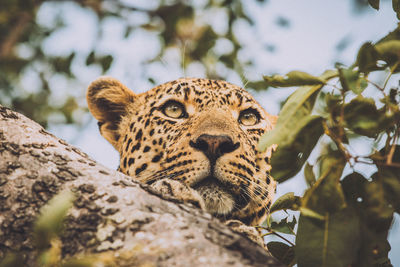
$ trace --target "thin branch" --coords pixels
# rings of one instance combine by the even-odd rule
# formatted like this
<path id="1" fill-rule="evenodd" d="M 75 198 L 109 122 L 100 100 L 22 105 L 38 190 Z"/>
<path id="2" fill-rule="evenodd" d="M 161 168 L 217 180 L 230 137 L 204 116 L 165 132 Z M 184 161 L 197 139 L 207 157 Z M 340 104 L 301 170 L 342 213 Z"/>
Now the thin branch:
<path id="1" fill-rule="evenodd" d="M 383 95 L 385 97 L 387 96 L 385 92 L 384 93 L 384 88 L 380 87 L 379 85 L 374 82 L 373 82 L 370 80 L 366 78 L 364 78 L 366 81 L 376 87 Z"/>
<path id="2" fill-rule="evenodd" d="M 389 80 L 393 74 L 395 70 L 399 65 L 399 61 L 397 61 L 390 69 L 389 75 L 387 76 L 384 82 L 383 89 L 385 89 Z"/>
<path id="3" fill-rule="evenodd" d="M 262 237 L 272 234 L 277 236 L 282 239 L 288 243 L 292 246 L 294 246 L 296 245 L 289 240 L 283 236 L 272 230 L 267 228 L 263 228 L 268 231 L 270 231 L 266 234 L 262 235 Z"/>
<path id="4" fill-rule="evenodd" d="M 392 164 L 393 155 L 394 155 L 397 143 L 398 135 L 399 131 L 398 130 L 395 134 L 394 139 L 393 137 L 393 142 L 390 149 L 386 160 L 386 164 Z"/>
<path id="5" fill-rule="evenodd" d="M 351 158 L 354 158 L 347 150 L 343 145 L 341 140 L 332 132 L 326 124 L 326 122 L 323 122 L 323 125 L 325 133 L 332 139 L 338 148 L 341 153 L 342 153 L 346 160 L 350 165 L 352 168 L 353 166 L 353 165 L 350 161 Z"/>
<path id="6" fill-rule="evenodd" d="M 370 165 L 374 165 L 374 163 L 372 162 L 367 161 L 358 159 L 358 157 L 354 157 L 354 161 L 357 163 L 365 164 Z"/>

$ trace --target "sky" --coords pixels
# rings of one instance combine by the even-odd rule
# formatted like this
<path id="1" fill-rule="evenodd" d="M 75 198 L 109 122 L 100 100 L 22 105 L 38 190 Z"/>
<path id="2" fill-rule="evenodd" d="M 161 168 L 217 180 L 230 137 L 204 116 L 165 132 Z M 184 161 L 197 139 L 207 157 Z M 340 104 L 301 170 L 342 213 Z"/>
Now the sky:
<path id="1" fill-rule="evenodd" d="M 350 1 L 342 0 L 332 1 L 310 0 L 271 0 L 262 8 L 253 4 L 253 1 L 243 1 L 246 10 L 256 22 L 256 27 L 249 30 L 247 24 L 237 26 L 238 37 L 249 49 L 239 55 L 239 60 L 255 59 L 255 67 L 246 71 L 246 75 L 258 80 L 264 75 L 278 73 L 283 74 L 293 70 L 302 70 L 317 75 L 326 69 L 332 68 L 337 61 L 349 65 L 355 60 L 356 52 L 365 41 L 377 41 L 396 27 L 395 13 L 392 11 L 390 1 L 383 1 L 379 13 L 371 8 L 366 12 L 356 13 Z M 127 39 L 121 39 L 122 28 L 119 22 L 111 19 L 106 21 L 103 41 L 97 43 L 94 29 L 96 21 L 94 16 L 70 4 L 66 4 L 64 10 L 69 25 L 45 43 L 46 50 L 54 54 L 62 54 L 72 47 L 76 47 L 87 54 L 95 46 L 101 51 L 115 55 L 117 59 L 107 75 L 120 79 L 123 83 L 136 92 L 142 92 L 150 89 L 150 84 L 143 79 L 143 73 L 135 70 L 140 70 L 142 62 L 155 56 L 159 49 L 156 35 L 139 31 Z M 74 128 L 63 126 L 50 126 L 51 132 L 80 148 L 96 160 L 109 168 L 116 169 L 118 165 L 118 153 L 100 135 L 95 121 L 84 115 L 91 122 L 83 129 L 79 128 L 79 138 Z M 183 70 L 179 63 L 173 60 L 174 56 L 173 51 L 164 64 L 154 64 L 148 70 L 154 75 L 157 82 L 163 83 L 183 76 L 204 77 L 204 69 L 195 65 Z M 266 92 L 253 92 L 256 98 L 267 111 L 273 114 L 279 114 L 280 104 L 294 89 L 270 89 Z M 389 239 L 392 249 L 389 255 L 394 266 L 400 266 L 400 252 L 400 219 L 397 215 Z M 82 64 L 76 64 L 74 67 L 81 85 L 88 84 L 100 75 L 100 69 Z M 298 195 L 302 194 L 306 185 L 300 176 L 278 186 L 278 196 L 288 192 L 294 192 Z M 40 9 L 38 17 L 44 17 L 42 24 L 51 23 L 51 5 Z M 224 28 L 221 17 L 214 16 L 205 18 L 211 21 L 217 31 Z M 241 79 L 237 74 L 228 75 L 227 81 L 243 86 Z M 279 27 L 275 21 L 280 17 L 287 18 L 290 27 Z M 264 44 L 273 44 L 276 48 L 273 53 L 265 52 Z M 77 96 L 84 102 L 85 88 Z M 341 43 L 346 47 L 340 51 L 336 47 Z M 227 49 L 222 42 L 220 49 Z M 144 19 L 139 16 L 135 16 L 135 20 Z M 53 83 L 60 82 L 55 76 Z M 129 1 L 137 4 L 142 1 Z"/>

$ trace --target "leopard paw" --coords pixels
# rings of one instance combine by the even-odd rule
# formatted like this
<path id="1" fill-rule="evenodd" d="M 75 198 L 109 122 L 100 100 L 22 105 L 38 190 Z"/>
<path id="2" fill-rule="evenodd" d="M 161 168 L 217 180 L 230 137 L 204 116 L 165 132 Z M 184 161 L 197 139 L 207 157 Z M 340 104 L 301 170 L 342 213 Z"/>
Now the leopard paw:
<path id="1" fill-rule="evenodd" d="M 255 228 L 257 227 L 249 226 L 238 220 L 228 220 L 224 222 L 226 223 L 225 224 L 230 227 L 233 231 L 244 234 L 250 239 L 261 246 L 265 248 L 266 248 L 265 244 L 260 232 Z"/>
<path id="2" fill-rule="evenodd" d="M 169 179 L 165 178 L 157 181 L 152 184 L 152 188 L 164 195 L 169 196 L 187 203 L 190 203 L 204 210 L 205 210 L 205 204 L 203 199 L 198 192 L 186 185 L 179 181 Z"/>

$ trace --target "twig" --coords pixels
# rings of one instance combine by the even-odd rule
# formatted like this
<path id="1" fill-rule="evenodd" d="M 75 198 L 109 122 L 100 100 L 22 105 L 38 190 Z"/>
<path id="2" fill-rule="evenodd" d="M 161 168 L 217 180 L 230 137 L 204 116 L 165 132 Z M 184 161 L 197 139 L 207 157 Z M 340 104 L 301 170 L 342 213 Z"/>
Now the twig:
<path id="1" fill-rule="evenodd" d="M 390 78 L 394 72 L 395 70 L 399 65 L 399 61 L 397 61 L 392 67 L 391 69 L 390 67 L 390 72 L 388 76 L 386 78 L 384 82 L 383 89 L 383 90 L 385 89 L 388 82 Z"/>
<path id="2" fill-rule="evenodd" d="M 325 133 L 332 139 L 338 148 L 339 150 L 344 156 L 346 160 L 350 165 L 352 168 L 353 166 L 353 165 L 350 161 L 351 158 L 355 158 L 354 157 L 350 155 L 350 154 L 347 150 L 343 145 L 341 141 L 338 138 L 329 128 L 326 124 L 326 122 L 323 122 L 323 125 Z"/>
<path id="3" fill-rule="evenodd" d="M 366 78 L 364 78 L 367 82 L 373 85 L 385 95 L 387 95 L 384 93 L 384 89 L 374 82 L 373 82 L 370 80 Z"/>
<path id="4" fill-rule="evenodd" d="M 389 151 L 388 155 L 386 159 L 386 164 L 392 164 L 393 155 L 394 155 L 397 143 L 398 136 L 398 132 L 399 132 L 398 130 L 395 134 L 394 139 L 393 137 L 393 142 Z"/>
<path id="5" fill-rule="evenodd" d="M 286 238 L 274 231 L 268 228 L 263 228 L 268 231 L 270 231 L 266 234 L 262 235 L 262 237 L 272 234 L 277 236 L 282 239 L 288 243 L 292 246 L 295 246 L 295 244 L 290 241 Z"/>

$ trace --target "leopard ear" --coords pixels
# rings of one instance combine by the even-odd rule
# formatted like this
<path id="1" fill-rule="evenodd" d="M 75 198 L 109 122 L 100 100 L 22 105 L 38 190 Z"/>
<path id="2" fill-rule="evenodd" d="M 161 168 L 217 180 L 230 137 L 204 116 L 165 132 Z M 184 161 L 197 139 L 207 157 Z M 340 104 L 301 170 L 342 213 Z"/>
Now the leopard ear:
<path id="1" fill-rule="evenodd" d="M 136 95 L 129 89 L 117 80 L 109 77 L 100 77 L 90 84 L 88 88 L 86 97 L 87 99 L 89 110 L 98 121 L 99 129 L 103 137 L 107 140 L 118 150 L 117 144 L 120 137 L 119 129 L 119 125 L 123 116 L 127 114 L 127 107 L 134 102 Z"/>

